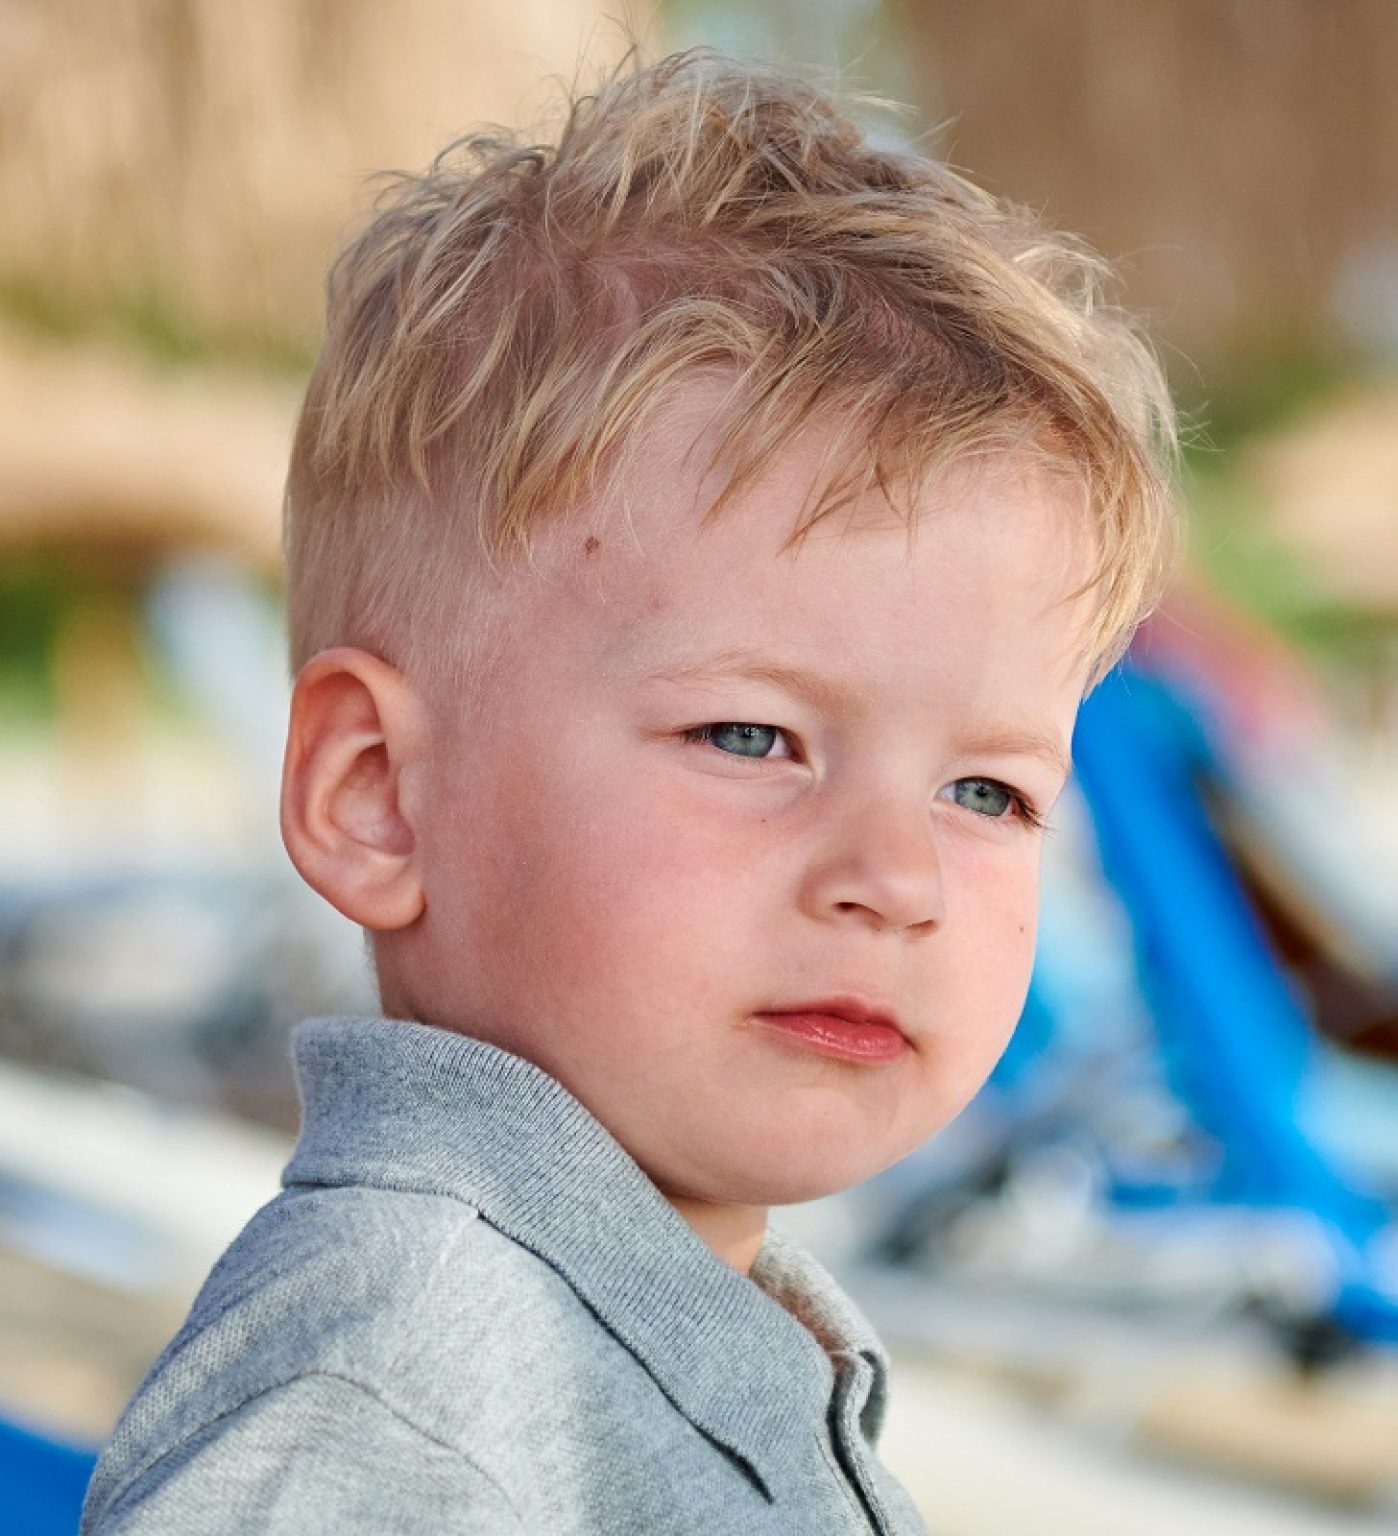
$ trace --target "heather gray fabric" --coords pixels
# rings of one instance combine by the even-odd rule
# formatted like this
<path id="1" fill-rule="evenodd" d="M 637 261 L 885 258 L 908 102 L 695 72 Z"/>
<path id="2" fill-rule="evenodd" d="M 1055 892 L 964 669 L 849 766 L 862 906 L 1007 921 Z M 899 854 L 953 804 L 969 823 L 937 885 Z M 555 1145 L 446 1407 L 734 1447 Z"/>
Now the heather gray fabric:
<path id="1" fill-rule="evenodd" d="M 127 1409 L 90 1485 L 82 1535 L 381 1532 L 441 1536 L 759 1536 L 906 1536 L 926 1530 L 904 1490 L 878 1462 L 874 1449 L 885 1412 L 888 1358 L 866 1318 L 804 1249 L 772 1223 L 750 1279 L 719 1259 L 671 1207 L 614 1137 L 557 1081 L 525 1059 L 459 1035 L 385 1019 L 308 1020 L 294 1034 L 304 1125 L 279 1195 L 254 1217 L 212 1271 L 188 1318 Z"/>

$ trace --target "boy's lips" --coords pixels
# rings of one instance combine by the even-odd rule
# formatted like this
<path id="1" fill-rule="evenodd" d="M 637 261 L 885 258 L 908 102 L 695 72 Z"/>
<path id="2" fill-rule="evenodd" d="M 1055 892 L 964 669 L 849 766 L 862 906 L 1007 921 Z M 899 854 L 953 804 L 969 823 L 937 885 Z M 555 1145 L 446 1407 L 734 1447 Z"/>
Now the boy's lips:
<path id="1" fill-rule="evenodd" d="M 888 1060 L 900 1055 L 910 1042 L 894 1014 L 850 996 L 842 995 L 792 1004 L 760 1012 L 754 1017 L 784 1030 L 800 1034 L 807 1042 L 823 1052 L 867 1060 Z"/>

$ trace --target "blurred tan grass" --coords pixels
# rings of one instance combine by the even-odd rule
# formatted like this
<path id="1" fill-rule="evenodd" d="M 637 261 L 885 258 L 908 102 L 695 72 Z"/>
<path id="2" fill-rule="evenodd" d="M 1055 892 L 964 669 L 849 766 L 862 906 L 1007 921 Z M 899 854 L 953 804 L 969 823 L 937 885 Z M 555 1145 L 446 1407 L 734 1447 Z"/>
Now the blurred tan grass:
<path id="1" fill-rule="evenodd" d="M 379 168 L 419 168 L 450 138 L 477 120 L 523 123 L 548 113 L 560 93 L 546 84 L 549 73 L 588 78 L 623 51 L 629 30 L 646 37 L 650 0 L 275 0 L 7 0 L 0 17 L 0 288 L 48 306 L 83 313 L 118 307 L 160 318 L 160 323 L 220 337 L 253 337 L 309 350 L 317 328 L 323 274 L 350 218 L 367 203 L 364 177 Z"/>

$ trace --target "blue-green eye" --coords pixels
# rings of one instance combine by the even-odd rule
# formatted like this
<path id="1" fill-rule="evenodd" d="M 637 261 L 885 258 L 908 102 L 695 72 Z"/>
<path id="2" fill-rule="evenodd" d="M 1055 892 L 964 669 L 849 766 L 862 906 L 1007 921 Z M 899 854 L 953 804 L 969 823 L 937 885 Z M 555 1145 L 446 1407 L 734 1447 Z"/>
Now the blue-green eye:
<path id="1" fill-rule="evenodd" d="M 949 786 L 951 797 L 956 804 L 992 820 L 1004 820 L 1019 819 L 1031 828 L 1041 829 L 1046 825 L 1035 807 L 1023 796 L 1000 782 L 986 778 L 971 777 L 958 780 Z"/>
<path id="2" fill-rule="evenodd" d="M 1006 787 L 992 780 L 976 778 L 965 778 L 957 781 L 951 786 L 956 803 L 966 808 L 995 819 L 1001 818 L 1013 807 L 1014 797 Z"/>
<path id="3" fill-rule="evenodd" d="M 773 745 L 785 735 L 780 729 L 772 726 L 740 722 L 723 722 L 703 725 L 684 732 L 685 740 L 710 743 L 726 754 L 761 760 L 767 758 Z"/>

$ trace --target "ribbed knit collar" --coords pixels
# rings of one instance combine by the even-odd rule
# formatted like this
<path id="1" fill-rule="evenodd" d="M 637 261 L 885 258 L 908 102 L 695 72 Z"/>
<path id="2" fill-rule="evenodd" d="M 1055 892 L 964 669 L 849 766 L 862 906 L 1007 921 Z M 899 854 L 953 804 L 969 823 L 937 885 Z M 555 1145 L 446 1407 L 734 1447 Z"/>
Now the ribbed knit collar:
<path id="1" fill-rule="evenodd" d="M 294 1033 L 294 1055 L 303 1108 L 302 1131 L 282 1184 L 358 1185 L 442 1194 L 468 1202 L 492 1225 L 554 1267 L 639 1362 L 688 1421 L 747 1463 L 770 1498 L 780 1497 L 795 1465 L 793 1436 L 807 1446 L 826 1418 L 836 1375 L 829 1355 L 862 1354 L 872 1368 L 872 1384 L 859 1419 L 866 1437 L 875 1444 L 886 1406 L 887 1356 L 871 1325 L 830 1276 L 796 1241 L 771 1223 L 749 1279 L 717 1256 L 670 1205 L 625 1149 L 577 1098 L 538 1066 L 501 1048 L 454 1033 L 394 1019 L 308 1019 Z"/>

